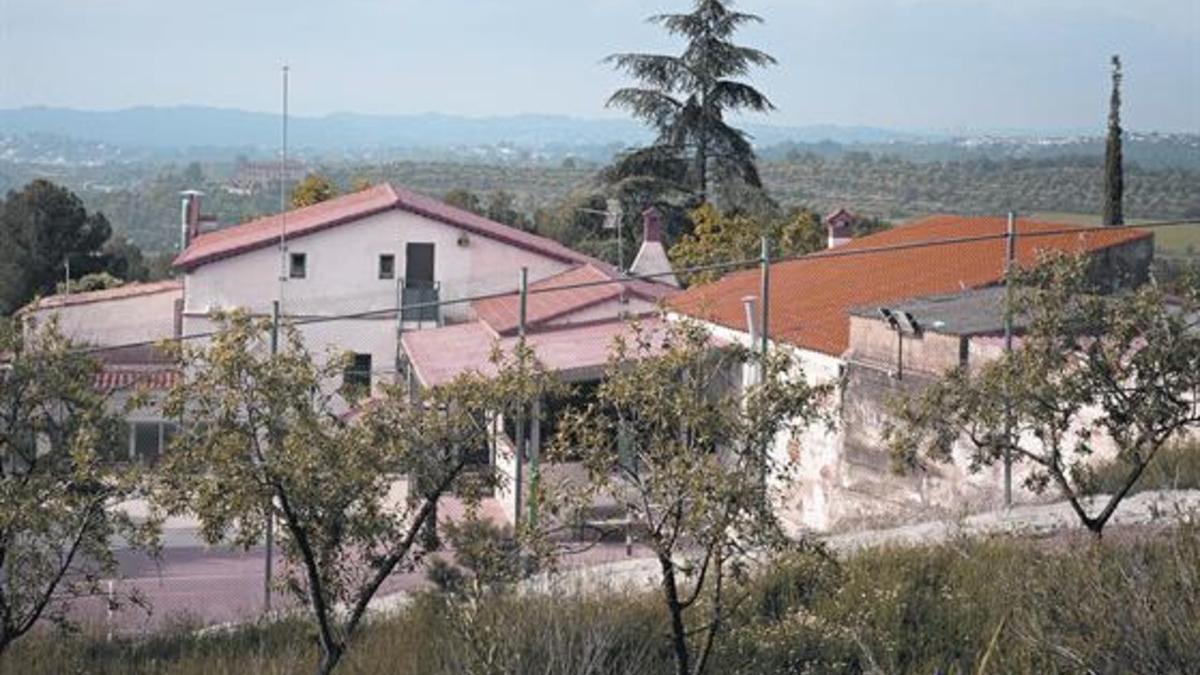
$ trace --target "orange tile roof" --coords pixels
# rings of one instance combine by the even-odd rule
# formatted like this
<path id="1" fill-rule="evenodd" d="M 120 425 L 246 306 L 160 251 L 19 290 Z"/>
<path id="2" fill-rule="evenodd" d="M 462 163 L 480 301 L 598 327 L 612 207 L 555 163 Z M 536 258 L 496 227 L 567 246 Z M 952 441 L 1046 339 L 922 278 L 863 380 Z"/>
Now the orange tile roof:
<path id="1" fill-rule="evenodd" d="M 73 293 L 61 294 L 43 297 L 21 309 L 20 312 L 45 310 L 104 301 L 116 300 L 167 292 L 181 293 L 183 285 L 181 280 L 164 280 L 164 281 L 141 283 L 129 283 L 113 288 Z"/>
<path id="2" fill-rule="evenodd" d="M 848 344 L 848 311 L 854 307 L 989 286 L 1000 282 L 1003 276 L 1006 218 L 935 215 L 852 241 L 837 248 L 771 266 L 769 332 L 772 339 L 836 356 L 844 352 Z M 760 272 L 756 269 L 732 273 L 717 281 L 692 288 L 666 301 L 670 309 L 737 330 L 746 330 L 742 298 L 760 293 Z M 1039 250 L 1059 250 L 1072 252 L 1095 251 L 1153 236 L 1147 231 L 1127 229 L 1104 230 L 1018 219 L 1016 257 L 1020 265 L 1035 263 Z M 890 250 L 871 250 L 885 247 L 902 247 Z"/>
<path id="3" fill-rule="evenodd" d="M 435 199 L 384 183 L 361 191 L 341 196 L 310 206 L 289 211 L 286 215 L 286 237 L 294 239 L 394 209 L 407 211 L 567 263 L 587 263 L 596 261 L 553 240 L 495 222 L 471 212 L 456 208 Z M 189 271 L 204 264 L 252 250 L 277 245 L 284 223 L 278 214 L 197 236 L 183 253 L 175 259 L 174 265 Z"/>
<path id="4" fill-rule="evenodd" d="M 526 310 L 526 325 L 531 327 L 619 297 L 622 292 L 653 301 L 672 293 L 675 289 L 667 285 L 638 280 L 614 281 L 621 278 L 613 269 L 586 263 L 530 284 Z M 476 315 L 500 335 L 516 332 L 519 320 L 519 298 L 516 293 L 472 302 Z"/>

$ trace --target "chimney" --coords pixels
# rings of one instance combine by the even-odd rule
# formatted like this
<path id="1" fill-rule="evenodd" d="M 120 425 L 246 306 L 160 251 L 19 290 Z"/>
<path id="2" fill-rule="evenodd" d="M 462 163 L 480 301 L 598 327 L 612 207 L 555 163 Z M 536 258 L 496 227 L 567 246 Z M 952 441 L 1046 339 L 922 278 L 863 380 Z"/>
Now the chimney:
<path id="1" fill-rule="evenodd" d="M 181 251 L 186 249 L 195 237 L 199 234 L 201 217 L 200 212 L 200 199 L 204 194 L 196 190 L 185 190 L 180 193 L 182 198 L 181 209 Z"/>
<path id="2" fill-rule="evenodd" d="M 679 287 L 679 283 L 674 274 L 662 242 L 662 235 L 661 214 L 657 208 L 652 206 L 643 211 L 643 241 L 640 249 L 629 271 L 632 275 L 654 275 L 651 280 Z"/>
<path id="3" fill-rule="evenodd" d="M 844 208 L 839 208 L 825 217 L 825 222 L 828 234 L 828 248 L 832 249 L 849 242 L 852 238 L 851 228 L 854 218 L 853 214 Z"/>

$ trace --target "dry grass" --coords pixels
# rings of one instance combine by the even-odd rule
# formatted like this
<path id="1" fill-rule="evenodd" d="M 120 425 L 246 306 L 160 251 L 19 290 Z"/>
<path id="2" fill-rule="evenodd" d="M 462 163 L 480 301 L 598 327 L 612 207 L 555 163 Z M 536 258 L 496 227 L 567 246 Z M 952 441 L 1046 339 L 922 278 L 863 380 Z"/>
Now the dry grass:
<path id="1" fill-rule="evenodd" d="M 1200 526 L 1185 525 L 1106 538 L 1100 545 L 1086 539 L 1036 540 L 1009 538 L 955 542 L 929 547 L 875 549 L 841 561 L 814 551 L 788 557 L 747 584 L 712 664 L 711 673 L 977 673 L 987 653 L 987 672 L 1094 673 L 1187 673 L 1200 661 Z M 662 613 L 653 594 L 579 597 L 490 597 L 478 603 L 453 602 L 427 595 L 401 614 L 373 624 L 355 646 L 340 672 L 356 674 L 543 673 L 663 673 L 671 668 Z M 89 635 L 33 637 L 0 661 L 0 673 L 166 673 L 175 674 L 291 673 L 309 671 L 315 656 L 309 628 L 301 624 L 285 623 L 199 638 L 182 628 L 141 642 L 106 642 Z"/>

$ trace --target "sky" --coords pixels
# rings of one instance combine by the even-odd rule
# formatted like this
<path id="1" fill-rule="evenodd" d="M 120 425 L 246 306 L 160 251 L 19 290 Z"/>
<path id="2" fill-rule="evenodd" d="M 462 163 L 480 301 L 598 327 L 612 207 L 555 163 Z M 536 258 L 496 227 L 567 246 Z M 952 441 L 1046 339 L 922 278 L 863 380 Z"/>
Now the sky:
<path id="1" fill-rule="evenodd" d="M 621 115 L 603 106 L 608 93 L 627 81 L 600 61 L 614 51 L 676 51 L 680 44 L 644 20 L 653 13 L 686 10 L 691 0 L 203 0 L 0 0 L 0 108 L 40 105 L 106 110 L 139 105 L 208 105 L 259 111 L 279 110 L 279 66 L 291 66 L 291 111 L 298 115 L 317 116 L 340 111 L 386 114 L 434 112 L 473 116 L 548 113 L 594 118 Z M 1119 53 L 1125 62 L 1124 123 L 1131 130 L 1200 131 L 1200 0 L 740 0 L 738 8 L 764 16 L 764 24 L 743 29 L 737 40 L 773 54 L 780 63 L 751 77 L 779 109 L 760 121 L 784 125 L 835 124 L 926 131 L 1103 129 L 1107 109 L 1110 54 Z"/>

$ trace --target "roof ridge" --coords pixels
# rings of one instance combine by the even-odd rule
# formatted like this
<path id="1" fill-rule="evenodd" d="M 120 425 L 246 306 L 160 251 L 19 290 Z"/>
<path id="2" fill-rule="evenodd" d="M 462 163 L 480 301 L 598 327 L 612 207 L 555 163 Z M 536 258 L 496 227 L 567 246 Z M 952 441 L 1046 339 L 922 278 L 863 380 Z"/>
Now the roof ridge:
<path id="1" fill-rule="evenodd" d="M 66 293 L 58 293 L 37 298 L 19 309 L 17 313 L 72 306 L 110 299 L 123 299 L 182 289 L 184 283 L 178 279 L 139 282 L 128 282 L 116 287 Z"/>

